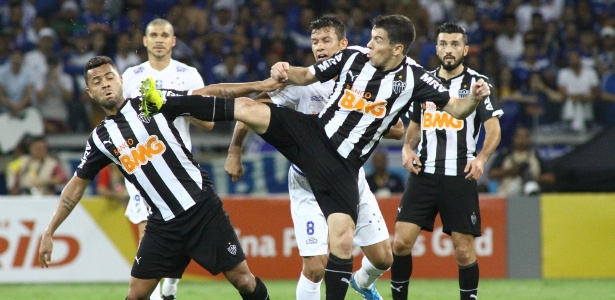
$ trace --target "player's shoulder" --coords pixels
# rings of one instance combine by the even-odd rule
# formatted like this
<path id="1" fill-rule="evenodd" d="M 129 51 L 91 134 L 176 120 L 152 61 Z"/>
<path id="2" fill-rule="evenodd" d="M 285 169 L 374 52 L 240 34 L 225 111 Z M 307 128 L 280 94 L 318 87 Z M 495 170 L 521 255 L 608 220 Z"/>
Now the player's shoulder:
<path id="1" fill-rule="evenodd" d="M 171 68 L 172 66 L 174 72 L 181 73 L 198 73 L 197 69 L 193 67 L 179 61 L 171 59 Z"/>
<path id="2" fill-rule="evenodd" d="M 479 79 L 483 79 L 484 81 L 489 82 L 489 77 L 474 70 L 468 67 L 466 67 L 465 72 L 468 75 L 473 77 L 477 80 Z"/>
<path id="3" fill-rule="evenodd" d="M 147 61 L 140 64 L 130 67 L 127 68 L 122 75 L 122 77 L 129 77 L 134 76 L 140 74 L 144 72 L 146 68 L 146 63 L 148 63 Z"/>
<path id="4" fill-rule="evenodd" d="M 343 50 L 341 51 L 352 52 L 359 52 L 365 54 L 367 54 L 369 51 L 369 49 L 365 47 L 354 45 L 355 46 L 350 46 Z"/>

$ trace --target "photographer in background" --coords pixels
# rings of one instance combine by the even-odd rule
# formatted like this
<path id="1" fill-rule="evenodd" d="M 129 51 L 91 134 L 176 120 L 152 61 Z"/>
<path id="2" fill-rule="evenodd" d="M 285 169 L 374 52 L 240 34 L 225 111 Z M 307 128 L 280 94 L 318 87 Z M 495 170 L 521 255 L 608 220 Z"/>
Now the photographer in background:
<path id="1" fill-rule="evenodd" d="M 532 149 L 531 144 L 530 133 L 528 129 L 524 127 L 517 127 L 512 140 L 512 146 L 510 150 L 506 149 L 497 155 L 488 174 L 489 179 L 494 179 L 498 180 L 498 193 L 508 196 L 529 195 L 534 195 L 540 193 L 546 185 L 552 185 L 555 181 L 555 177 L 553 173 L 545 172 L 545 166 L 536 152 Z"/>

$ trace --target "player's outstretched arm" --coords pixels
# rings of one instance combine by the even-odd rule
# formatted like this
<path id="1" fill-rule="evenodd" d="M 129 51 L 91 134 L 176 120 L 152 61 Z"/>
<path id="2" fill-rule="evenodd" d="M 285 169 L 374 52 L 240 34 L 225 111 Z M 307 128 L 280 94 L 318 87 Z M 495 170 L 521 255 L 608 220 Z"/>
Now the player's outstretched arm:
<path id="1" fill-rule="evenodd" d="M 52 237 L 55 232 L 76 206 L 82 198 L 84 192 L 90 181 L 74 176 L 67 184 L 61 194 L 58 206 L 42 236 L 39 248 L 39 260 L 42 268 L 47 268 L 51 260 L 51 256 L 53 248 L 53 244 Z"/>
<path id="2" fill-rule="evenodd" d="M 216 96 L 226 98 L 233 98 L 247 96 L 252 93 L 267 92 L 281 88 L 286 84 L 280 83 L 271 78 L 264 79 L 266 80 L 243 83 L 221 83 L 208 85 L 200 89 L 194 90 L 191 93 L 195 95 Z"/>
<path id="3" fill-rule="evenodd" d="M 303 67 L 296 67 L 290 66 L 288 62 L 278 62 L 272 66 L 271 71 L 271 78 L 278 82 L 283 83 L 288 83 L 296 85 L 308 85 L 317 81 L 317 79 L 314 74 L 310 73 L 309 68 Z"/>
<path id="4" fill-rule="evenodd" d="M 480 79 L 474 83 L 471 88 L 472 92 L 465 99 L 461 99 L 453 97 L 452 96 L 448 103 L 443 109 L 445 111 L 455 118 L 460 120 L 464 119 L 472 113 L 476 108 L 479 103 L 487 98 L 490 94 L 490 88 L 489 84 L 482 79 Z"/>

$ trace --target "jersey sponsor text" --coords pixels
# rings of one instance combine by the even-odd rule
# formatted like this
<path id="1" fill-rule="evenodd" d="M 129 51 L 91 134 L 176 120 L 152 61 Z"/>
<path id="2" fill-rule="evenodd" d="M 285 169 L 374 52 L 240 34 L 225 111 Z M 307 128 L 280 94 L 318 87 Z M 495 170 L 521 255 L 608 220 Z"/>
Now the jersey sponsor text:
<path id="1" fill-rule="evenodd" d="M 143 165 L 147 164 L 148 162 L 157 156 L 161 155 L 165 152 L 166 148 L 163 142 L 159 140 L 157 136 L 153 135 L 147 138 L 146 143 L 140 143 L 136 145 L 136 147 L 131 148 L 129 153 L 122 154 L 119 158 L 122 165 L 128 174 L 134 173 L 136 169 Z"/>

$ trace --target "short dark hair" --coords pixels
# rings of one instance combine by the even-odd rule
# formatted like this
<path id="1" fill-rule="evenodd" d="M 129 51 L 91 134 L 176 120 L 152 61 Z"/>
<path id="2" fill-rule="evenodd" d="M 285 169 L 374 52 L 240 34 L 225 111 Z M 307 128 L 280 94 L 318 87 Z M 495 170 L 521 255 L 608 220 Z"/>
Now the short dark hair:
<path id="1" fill-rule="evenodd" d="M 466 30 L 462 27 L 456 24 L 448 22 L 444 23 L 439 27 L 436 34 L 438 35 L 441 33 L 453 34 L 454 33 L 459 33 L 463 35 L 463 42 L 466 46 L 467 44 L 467 35 Z"/>
<path id="2" fill-rule="evenodd" d="M 104 56 L 94 56 L 88 61 L 84 67 L 84 73 L 83 73 L 86 84 L 87 86 L 88 84 L 87 72 L 92 69 L 96 68 L 105 64 L 108 64 L 119 73 L 119 70 L 115 64 L 110 57 Z"/>
<path id="3" fill-rule="evenodd" d="M 412 22 L 408 17 L 401 15 L 389 15 L 385 16 L 381 15 L 376 17 L 373 21 L 373 28 L 380 28 L 384 29 L 387 33 L 391 44 L 399 43 L 403 45 L 404 49 L 404 56 L 408 53 L 410 47 L 414 41 L 416 33 L 415 31 L 415 27 Z"/>
<path id="4" fill-rule="evenodd" d="M 310 32 L 324 28 L 330 27 L 333 28 L 340 41 L 346 38 L 346 26 L 340 21 L 336 15 L 330 14 L 326 14 L 315 20 L 310 23 Z"/>

